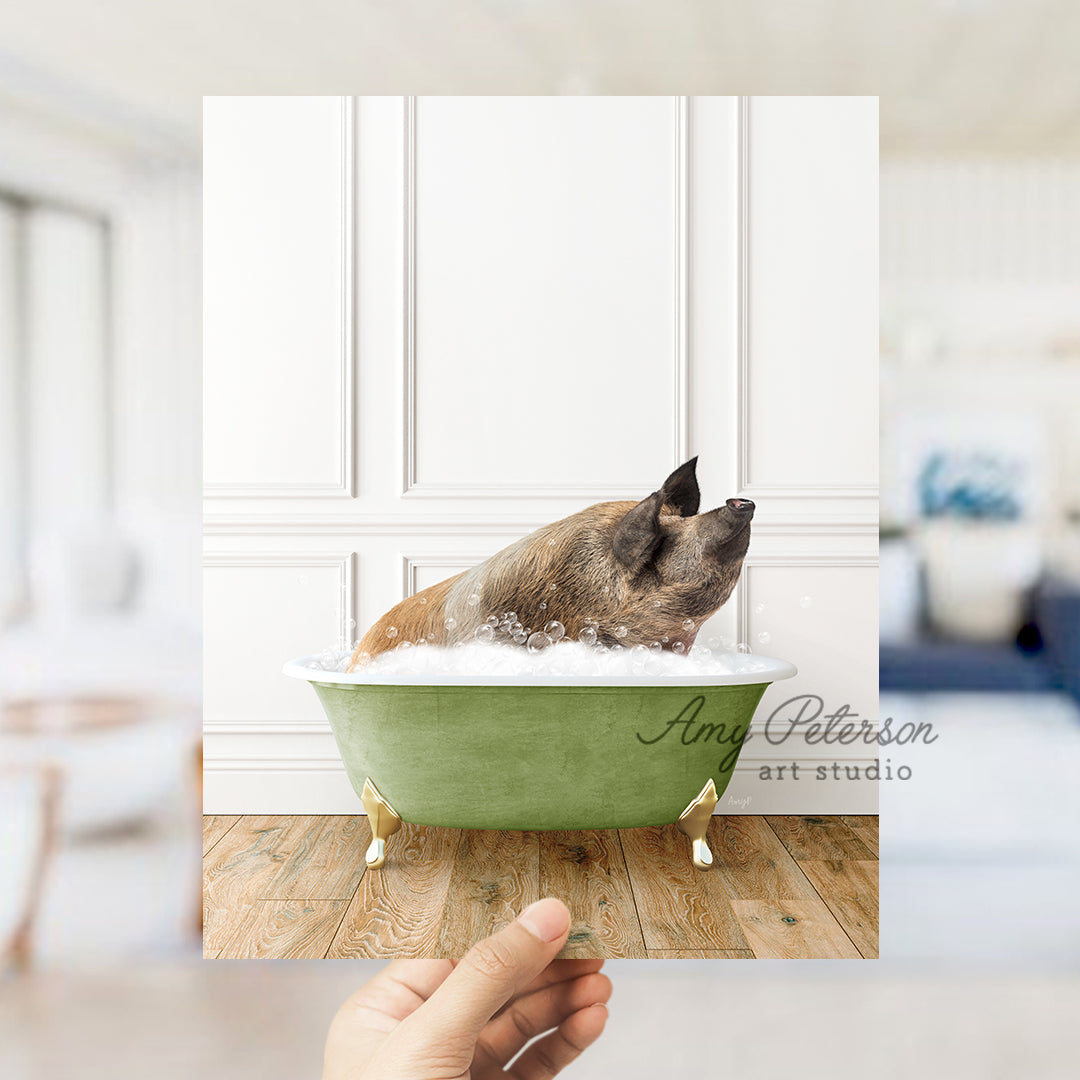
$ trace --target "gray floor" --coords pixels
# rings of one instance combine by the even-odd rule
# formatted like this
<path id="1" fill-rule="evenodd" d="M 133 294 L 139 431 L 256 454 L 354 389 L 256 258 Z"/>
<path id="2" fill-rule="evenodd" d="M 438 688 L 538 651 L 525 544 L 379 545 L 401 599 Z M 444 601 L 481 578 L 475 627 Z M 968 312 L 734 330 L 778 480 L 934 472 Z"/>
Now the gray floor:
<path id="1" fill-rule="evenodd" d="M 957 694 L 881 695 L 881 717 L 932 724 L 937 741 L 921 748 L 884 747 L 880 756 L 912 768 L 911 780 L 880 783 L 881 845 L 881 956 L 934 964 L 951 961 L 968 965 L 1007 964 L 1030 970 L 1080 969 L 1080 835 L 1080 708 L 1065 695 Z"/>

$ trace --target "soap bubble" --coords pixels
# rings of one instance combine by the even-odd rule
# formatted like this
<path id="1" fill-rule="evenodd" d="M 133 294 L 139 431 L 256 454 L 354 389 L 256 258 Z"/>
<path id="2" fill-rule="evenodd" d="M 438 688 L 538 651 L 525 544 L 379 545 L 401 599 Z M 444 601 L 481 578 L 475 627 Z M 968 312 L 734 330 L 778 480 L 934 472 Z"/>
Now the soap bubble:
<path id="1" fill-rule="evenodd" d="M 548 605 L 546 601 L 542 601 L 539 605 L 539 611 L 545 611 Z"/>
<path id="2" fill-rule="evenodd" d="M 552 537 L 548 542 L 549 546 L 555 546 L 557 541 L 556 542 L 556 538 Z"/>
<path id="3" fill-rule="evenodd" d="M 615 636 L 620 639 L 625 638 L 628 633 L 628 629 L 624 626 L 618 626 L 615 631 Z"/>
<path id="4" fill-rule="evenodd" d="M 655 600 L 653 603 L 653 607 L 657 609 L 661 608 L 663 603 L 659 600 Z"/>
<path id="5" fill-rule="evenodd" d="M 741 653 L 751 653 L 752 650 L 749 644 L 744 642 L 739 642 L 736 646 L 736 650 Z"/>
<path id="6" fill-rule="evenodd" d="M 475 630 L 474 635 L 475 640 L 483 644 L 487 644 L 493 641 L 494 635 L 494 630 L 490 625 L 486 624 L 480 626 Z"/>
<path id="7" fill-rule="evenodd" d="M 302 586 L 307 586 L 309 583 L 309 579 L 307 575 L 298 575 L 297 579 L 297 583 Z"/>
<path id="8" fill-rule="evenodd" d="M 771 640 L 771 633 L 767 631 L 758 632 L 757 639 L 760 644 L 768 644 Z"/>
<path id="9" fill-rule="evenodd" d="M 813 602 L 812 597 L 808 595 L 801 597 L 799 602 L 800 606 L 804 609 L 810 608 Z"/>
<path id="10" fill-rule="evenodd" d="M 597 631 L 590 626 L 585 626 L 578 635 L 578 641 L 587 646 L 592 646 L 596 644 L 597 640 Z"/>
<path id="11" fill-rule="evenodd" d="M 427 642 L 435 642 L 435 633 L 429 633 L 426 637 Z"/>
<path id="12" fill-rule="evenodd" d="M 386 636 L 392 639 L 398 637 L 398 629 L 394 626 L 389 626 L 386 631 Z"/>
<path id="13" fill-rule="evenodd" d="M 562 623 L 556 620 L 547 623 L 544 628 L 545 634 L 554 642 L 559 642 L 565 635 L 565 629 Z"/>
<path id="14" fill-rule="evenodd" d="M 763 602 L 759 602 L 754 608 L 755 613 L 760 614 L 764 613 L 767 605 Z"/>
<path id="15" fill-rule="evenodd" d="M 661 639 L 662 643 L 666 644 L 670 640 L 668 635 L 664 635 Z"/>
<path id="16" fill-rule="evenodd" d="M 486 623 L 492 627 L 497 627 L 499 624 L 499 618 L 493 615 L 486 618 Z"/>
<path id="17" fill-rule="evenodd" d="M 601 589 L 602 593 L 606 594 L 610 593 L 610 588 L 608 585 L 604 585 Z"/>
<path id="18" fill-rule="evenodd" d="M 357 662 L 365 662 L 364 673 L 377 680 L 402 675 L 436 678 L 461 675 L 502 678 L 541 675 L 556 678 L 606 677 L 645 676 L 661 685 L 667 677 L 679 675 L 722 683 L 729 675 L 770 671 L 769 661 L 753 656 L 714 653 L 699 643 L 690 648 L 685 641 L 678 641 L 674 648 L 660 649 L 658 641 L 647 647 L 639 643 L 629 649 L 618 643 L 608 646 L 564 639 L 554 642 L 542 631 L 529 635 L 524 646 L 505 638 L 501 644 L 489 626 L 492 636 L 490 643 L 471 639 L 442 647 L 426 637 L 414 642 L 398 641 L 393 648 L 368 659 L 357 651 Z M 346 672 L 351 654 L 331 647 L 307 661 L 315 679 L 334 678 L 323 673 Z"/>
<path id="19" fill-rule="evenodd" d="M 682 628 L 686 631 L 692 631 L 695 627 L 695 622 L 691 619 L 688 618 L 682 621 Z"/>
<path id="20" fill-rule="evenodd" d="M 419 604 L 421 605 L 425 605 L 428 603 L 428 599 L 425 597 L 420 597 L 419 600 Z"/>
<path id="21" fill-rule="evenodd" d="M 555 591 L 557 588 L 557 584 L 555 583 L 550 583 L 548 587 L 550 591 Z"/>
<path id="22" fill-rule="evenodd" d="M 518 619 L 518 614 L 514 611 L 509 611 L 504 615 L 504 619 L 513 625 Z"/>
<path id="23" fill-rule="evenodd" d="M 715 636 L 710 636 L 707 641 L 707 644 L 710 649 L 714 651 L 720 650 L 722 647 L 722 642 L 720 638 Z"/>
<path id="24" fill-rule="evenodd" d="M 516 645 L 521 645 L 527 642 L 529 636 L 523 629 L 516 632 L 512 635 L 512 639 Z"/>
<path id="25" fill-rule="evenodd" d="M 457 622 L 455 618 L 449 615 L 444 621 L 444 625 L 445 629 L 449 630 L 453 630 L 457 626 Z"/>
<path id="26" fill-rule="evenodd" d="M 479 594 L 474 592 L 467 597 L 467 603 L 469 607 L 477 607 L 480 603 L 480 598 Z"/>

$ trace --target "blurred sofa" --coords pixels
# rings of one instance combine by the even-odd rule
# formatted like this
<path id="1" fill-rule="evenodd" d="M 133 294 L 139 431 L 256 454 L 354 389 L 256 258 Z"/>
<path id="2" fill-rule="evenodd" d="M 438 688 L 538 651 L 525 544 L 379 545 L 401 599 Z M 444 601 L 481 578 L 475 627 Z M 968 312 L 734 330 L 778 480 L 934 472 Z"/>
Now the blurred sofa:
<path id="1" fill-rule="evenodd" d="M 1030 620 L 1014 642 L 996 644 L 955 641 L 924 634 L 911 641 L 897 644 L 881 644 L 879 678 L 882 691 L 915 692 L 928 691 L 1046 692 L 1065 691 L 1080 701 L 1080 585 L 1050 578 L 1038 583 L 1031 598 Z"/>

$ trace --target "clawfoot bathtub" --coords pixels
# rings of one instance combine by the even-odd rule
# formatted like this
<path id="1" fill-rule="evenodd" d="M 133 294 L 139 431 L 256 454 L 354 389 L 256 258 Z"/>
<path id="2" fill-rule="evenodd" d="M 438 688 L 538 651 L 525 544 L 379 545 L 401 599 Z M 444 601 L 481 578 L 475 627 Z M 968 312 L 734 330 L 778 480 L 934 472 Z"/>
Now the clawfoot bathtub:
<path id="1" fill-rule="evenodd" d="M 328 717 L 349 779 L 368 812 L 373 836 L 366 860 L 373 869 L 385 861 L 387 840 L 403 822 L 474 829 L 571 830 L 626 828 L 674 823 L 688 836 L 694 865 L 706 870 L 713 861 L 704 835 L 712 810 L 728 785 L 757 704 L 769 683 L 795 675 L 797 669 L 786 661 L 754 655 L 753 670 L 724 676 L 460 676 L 378 676 L 321 671 L 309 666 L 314 656 L 286 663 L 284 673 L 312 684 Z"/>

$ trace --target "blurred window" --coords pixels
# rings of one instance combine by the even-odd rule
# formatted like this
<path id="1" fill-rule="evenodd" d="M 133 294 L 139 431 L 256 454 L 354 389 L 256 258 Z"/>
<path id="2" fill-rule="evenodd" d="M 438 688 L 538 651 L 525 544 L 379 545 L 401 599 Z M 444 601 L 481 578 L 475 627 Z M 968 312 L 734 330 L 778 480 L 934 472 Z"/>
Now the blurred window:
<path id="1" fill-rule="evenodd" d="M 110 322 L 110 231 L 108 222 L 95 214 L 0 192 L 0 626 L 18 619 L 29 611 L 28 558 L 34 538 L 62 534 L 74 524 L 107 516 L 112 507 L 112 396 Z"/>

